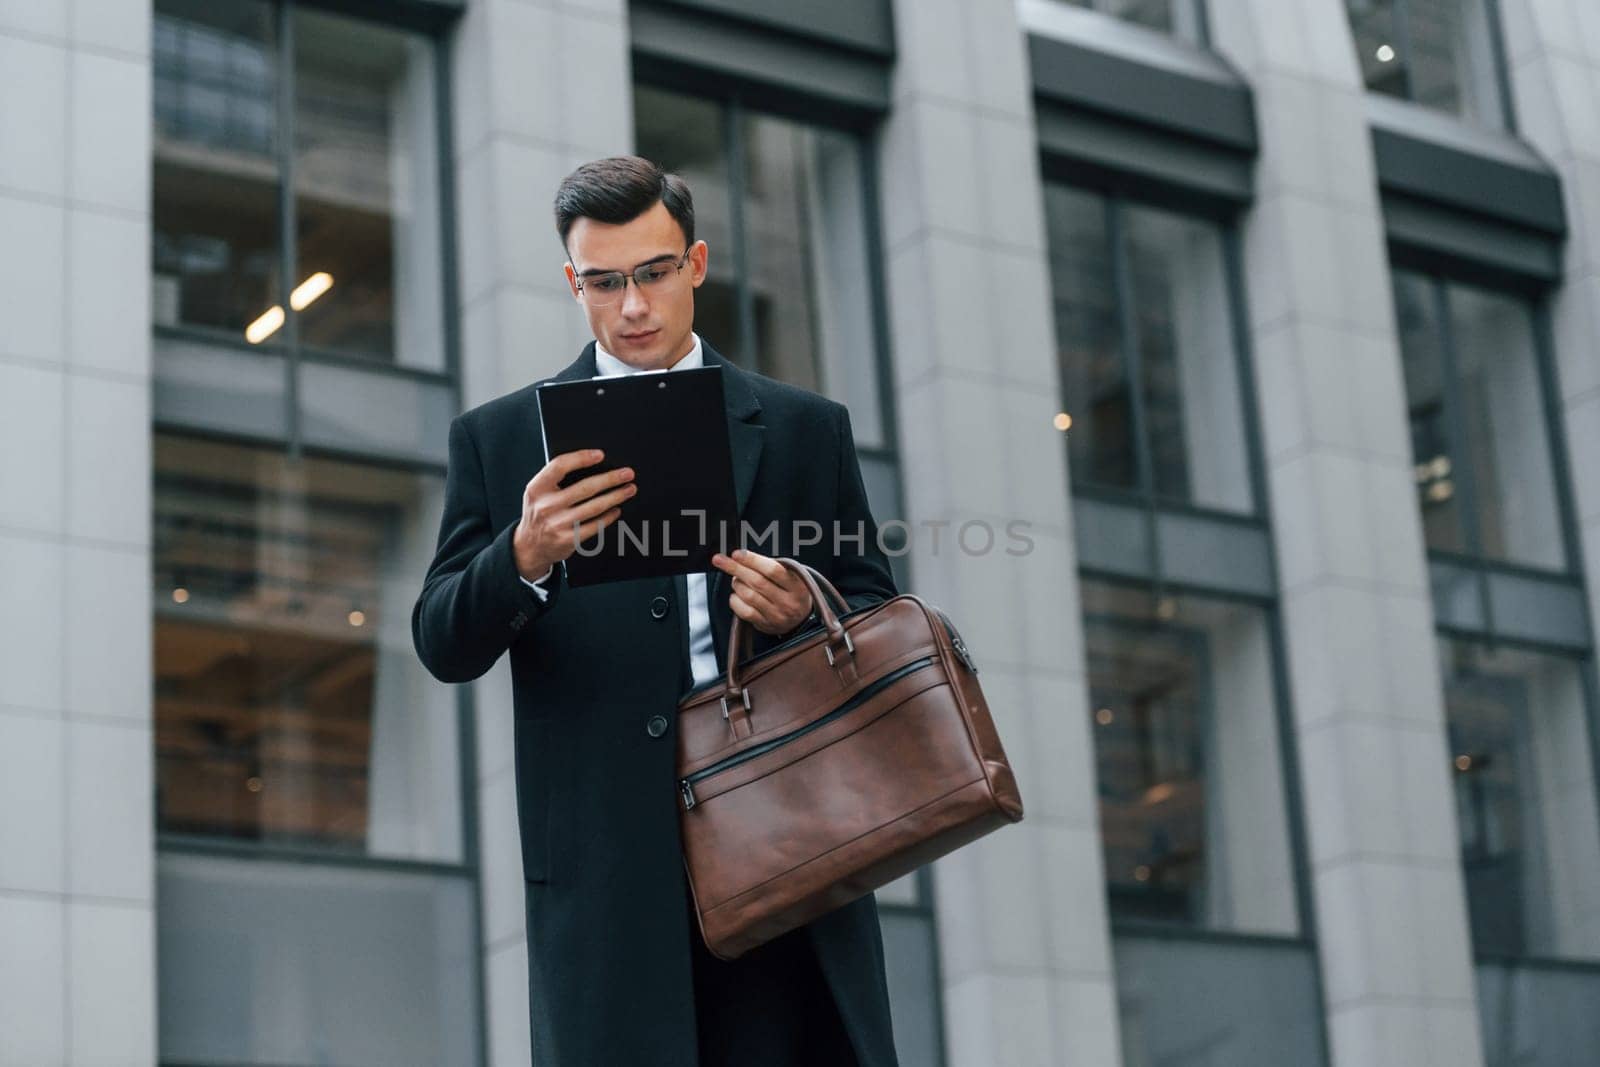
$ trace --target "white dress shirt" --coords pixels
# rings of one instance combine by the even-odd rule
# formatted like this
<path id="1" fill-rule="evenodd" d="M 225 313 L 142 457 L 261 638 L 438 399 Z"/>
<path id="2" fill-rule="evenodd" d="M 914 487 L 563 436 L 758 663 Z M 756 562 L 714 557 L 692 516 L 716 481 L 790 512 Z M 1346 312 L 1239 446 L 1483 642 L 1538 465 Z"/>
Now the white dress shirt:
<path id="1" fill-rule="evenodd" d="M 715 677 L 717 673 L 710 621 L 707 583 L 704 573 L 686 574 L 688 609 L 690 664 L 694 684 L 699 685 Z M 598 378 L 640 373 L 637 369 L 625 363 L 604 349 L 597 341 L 595 352 Z M 674 371 L 699 368 L 704 365 L 703 348 L 698 334 L 693 334 L 694 344 L 690 351 L 667 370 Z M 552 568 L 534 582 L 519 576 L 543 601 L 548 598 L 548 592 L 541 584 L 551 576 Z"/>

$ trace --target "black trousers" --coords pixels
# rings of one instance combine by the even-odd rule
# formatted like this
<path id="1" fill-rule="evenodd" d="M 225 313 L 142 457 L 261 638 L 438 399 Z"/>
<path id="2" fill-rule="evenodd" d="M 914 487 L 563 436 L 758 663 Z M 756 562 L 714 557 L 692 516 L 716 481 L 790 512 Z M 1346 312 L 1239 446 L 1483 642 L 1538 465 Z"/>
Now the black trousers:
<path id="1" fill-rule="evenodd" d="M 817 963 L 815 952 L 804 929 L 789 932 L 731 961 L 718 960 L 706 947 L 690 904 L 689 916 L 700 1067 L 859 1067 L 832 993 Z"/>

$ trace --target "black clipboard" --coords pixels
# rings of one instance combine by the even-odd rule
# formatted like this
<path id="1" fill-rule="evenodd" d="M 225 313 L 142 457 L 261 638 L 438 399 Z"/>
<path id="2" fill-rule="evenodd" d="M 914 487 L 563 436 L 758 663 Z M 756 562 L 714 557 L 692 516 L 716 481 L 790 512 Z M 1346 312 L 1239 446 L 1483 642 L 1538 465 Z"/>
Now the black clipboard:
<path id="1" fill-rule="evenodd" d="M 547 457 L 594 447 L 606 453 L 602 462 L 570 474 L 561 484 L 565 486 L 599 472 L 625 466 L 634 469 L 638 492 L 622 504 L 619 519 L 579 546 L 565 562 L 568 586 L 577 587 L 624 580 L 706 572 L 738 520 L 721 367 L 714 366 L 678 371 L 647 372 L 575 381 L 546 383 L 535 389 Z"/>

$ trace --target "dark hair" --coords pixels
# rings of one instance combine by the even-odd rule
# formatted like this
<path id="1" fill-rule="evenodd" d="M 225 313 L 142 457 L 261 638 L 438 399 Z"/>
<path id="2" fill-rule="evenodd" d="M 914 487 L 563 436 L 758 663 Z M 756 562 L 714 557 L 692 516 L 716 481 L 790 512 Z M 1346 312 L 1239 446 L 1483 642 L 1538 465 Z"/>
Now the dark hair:
<path id="1" fill-rule="evenodd" d="M 691 191 L 680 176 L 666 172 L 651 160 L 636 156 L 620 156 L 596 160 L 581 165 L 563 180 L 555 196 L 554 207 L 556 225 L 564 250 L 570 229 L 579 218 L 589 218 L 606 224 L 620 224 L 632 221 L 660 201 L 678 223 L 689 246 L 695 242 L 694 211 Z"/>

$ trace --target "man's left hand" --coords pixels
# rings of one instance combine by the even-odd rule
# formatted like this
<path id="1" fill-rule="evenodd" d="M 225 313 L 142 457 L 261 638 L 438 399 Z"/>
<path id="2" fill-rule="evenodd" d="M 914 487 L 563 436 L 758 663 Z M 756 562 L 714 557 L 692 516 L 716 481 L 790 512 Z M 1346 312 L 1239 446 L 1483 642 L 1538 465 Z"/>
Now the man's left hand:
<path id="1" fill-rule="evenodd" d="M 805 620 L 812 610 L 811 596 L 802 579 L 777 560 L 743 549 L 736 549 L 730 556 L 719 553 L 712 557 L 712 564 L 731 577 L 733 586 L 728 604 L 733 614 L 763 633 L 773 636 L 785 635 Z"/>

